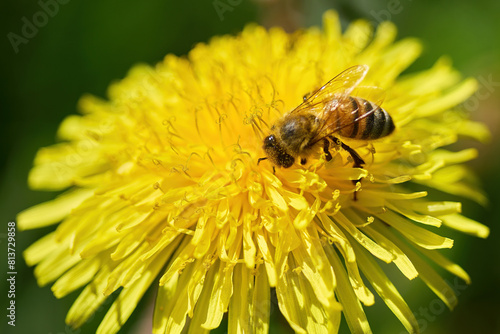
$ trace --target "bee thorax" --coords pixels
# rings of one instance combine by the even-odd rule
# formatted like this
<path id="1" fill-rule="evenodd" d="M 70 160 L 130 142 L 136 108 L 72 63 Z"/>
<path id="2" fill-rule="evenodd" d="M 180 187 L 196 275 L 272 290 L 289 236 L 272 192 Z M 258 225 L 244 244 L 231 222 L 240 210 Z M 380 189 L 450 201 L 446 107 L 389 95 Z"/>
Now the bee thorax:
<path id="1" fill-rule="evenodd" d="M 297 155 L 301 153 L 308 145 L 316 126 L 317 121 L 315 115 L 310 114 L 308 115 L 291 115 L 283 120 L 283 122 L 279 128 L 279 135 L 282 145 L 286 151 L 290 152 L 290 154 Z"/>

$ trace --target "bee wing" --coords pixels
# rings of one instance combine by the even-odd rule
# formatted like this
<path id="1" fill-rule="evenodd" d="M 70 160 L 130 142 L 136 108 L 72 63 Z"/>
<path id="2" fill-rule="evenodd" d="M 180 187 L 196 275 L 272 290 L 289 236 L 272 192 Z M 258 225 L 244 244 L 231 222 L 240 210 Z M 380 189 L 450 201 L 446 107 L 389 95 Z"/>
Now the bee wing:
<path id="1" fill-rule="evenodd" d="M 366 100 L 376 104 L 376 105 L 381 106 L 386 96 L 386 91 L 383 89 L 379 87 L 375 86 L 358 86 L 352 91 L 351 96 L 355 96 L 360 97 Z"/>
<path id="2" fill-rule="evenodd" d="M 317 114 L 320 119 L 326 120 L 326 115 L 325 114 L 329 108 L 324 108 L 325 104 L 330 103 L 339 96 L 348 96 L 364 78 L 369 69 L 368 65 L 356 65 L 345 70 L 332 79 L 308 97 L 306 100 L 293 110 L 290 113 L 300 112 L 306 110 L 311 113 Z"/>
<path id="3" fill-rule="evenodd" d="M 311 143 L 316 143 L 324 138 L 356 123 L 369 116 L 379 108 L 384 100 L 386 92 L 381 88 L 373 86 L 359 86 L 353 91 L 351 96 L 344 94 L 335 96 L 336 101 L 336 105 L 325 109 L 327 110 L 320 129 L 318 131 L 316 137 L 311 140 Z M 368 102 L 370 107 L 364 106 L 365 108 L 361 114 L 360 111 L 360 107 L 356 102 L 356 107 L 351 109 L 344 107 L 333 110 L 338 106 L 352 104 L 352 96 L 356 96 L 360 97 Z"/>

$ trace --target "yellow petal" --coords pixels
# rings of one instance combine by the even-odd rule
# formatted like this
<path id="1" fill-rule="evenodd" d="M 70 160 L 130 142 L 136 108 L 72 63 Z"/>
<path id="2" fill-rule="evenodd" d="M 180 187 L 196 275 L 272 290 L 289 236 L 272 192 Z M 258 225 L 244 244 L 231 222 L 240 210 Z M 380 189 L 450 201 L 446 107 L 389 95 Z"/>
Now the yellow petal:
<path id="1" fill-rule="evenodd" d="M 214 285 L 211 287 L 212 291 L 207 310 L 206 320 L 202 323 L 202 327 L 209 329 L 213 329 L 218 327 L 222 319 L 224 313 L 227 309 L 230 298 L 233 292 L 232 277 L 234 267 L 220 263 L 219 267 L 214 279 Z"/>
<path id="2" fill-rule="evenodd" d="M 468 120 L 463 120 L 458 127 L 457 130 L 458 133 L 463 135 L 468 136 L 479 141 L 483 143 L 489 142 L 491 138 L 491 134 L 489 129 L 485 124 Z"/>
<path id="3" fill-rule="evenodd" d="M 94 191 L 93 189 L 77 189 L 75 190 L 69 191 L 57 197 L 56 199 L 37 205 L 25 210 L 18 214 L 17 219 L 19 229 L 23 230 L 28 229 L 44 227 L 58 222 L 65 218 L 70 212 L 88 198 L 93 195 Z"/>
<path id="4" fill-rule="evenodd" d="M 79 151 L 77 142 L 74 144 L 61 144 L 46 148 L 40 150 L 35 159 L 35 165 L 28 175 L 28 183 L 30 188 L 40 190 L 61 190 L 73 185 L 78 184 L 83 178 L 105 172 L 109 167 L 108 162 L 101 156 L 99 151 L 95 150 L 84 151 L 83 153 Z"/>
<path id="5" fill-rule="evenodd" d="M 488 227 L 473 220 L 463 216 L 459 214 L 450 214 L 448 215 L 440 216 L 444 224 L 449 227 L 462 232 L 484 238 L 488 237 L 489 233 L 489 229 Z"/>
<path id="6" fill-rule="evenodd" d="M 441 220 L 430 215 L 422 215 L 418 214 L 406 206 L 408 204 L 403 201 L 392 201 L 387 203 L 387 207 L 391 209 L 395 212 L 399 213 L 404 216 L 413 221 L 432 226 L 437 227 L 441 227 Z"/>
<path id="7" fill-rule="evenodd" d="M 46 257 L 39 263 L 35 269 L 35 275 L 37 279 L 39 285 L 43 286 L 55 280 L 59 277 L 66 271 L 78 263 L 81 259 L 79 255 L 70 255 L 68 248 L 63 246 L 59 248 Z"/>
<path id="8" fill-rule="evenodd" d="M 468 274 L 458 265 L 446 258 L 441 254 L 437 251 L 432 251 L 425 249 L 420 249 L 420 252 L 432 260 L 440 266 L 449 272 L 459 277 L 463 280 L 468 284 L 470 284 L 470 278 Z"/>
<path id="9" fill-rule="evenodd" d="M 388 263 L 390 263 L 393 259 L 393 255 L 385 249 L 376 243 L 365 235 L 349 221 L 346 216 L 339 212 L 332 218 L 336 221 L 359 243 L 368 250 L 375 256 Z"/>
<path id="10" fill-rule="evenodd" d="M 284 212 L 288 211 L 288 206 L 285 200 L 278 190 L 274 187 L 273 186 L 269 186 L 265 188 L 266 193 L 272 202 L 279 210 Z"/>
<path id="11" fill-rule="evenodd" d="M 247 333 L 251 332 L 250 319 L 251 297 L 253 293 L 253 288 L 254 282 L 249 270 L 244 265 L 238 264 L 235 267 L 233 279 L 234 279 L 234 291 L 229 306 L 228 315 L 229 313 L 228 322 L 228 331 L 232 333 Z"/>
<path id="12" fill-rule="evenodd" d="M 156 302 L 153 319 L 153 333 L 176 333 L 180 334 L 184 329 L 190 306 L 189 297 L 189 287 L 192 286 L 191 281 L 195 278 L 199 283 L 199 277 L 192 275 L 195 269 L 202 265 L 202 260 L 196 260 L 195 263 L 189 263 L 180 275 L 178 271 L 170 276 L 159 289 Z M 204 284 L 210 284 L 212 281 L 210 274 L 204 280 Z M 196 302 L 199 296 L 196 296 Z"/>
<path id="13" fill-rule="evenodd" d="M 386 230 L 386 226 L 376 221 L 371 224 L 371 225 L 364 228 L 364 230 L 371 238 L 390 252 L 394 255 L 394 263 L 405 276 L 410 280 L 414 279 L 418 276 L 418 272 L 410 260 L 403 251 L 399 248 L 393 243 L 385 236 Z"/>
<path id="14" fill-rule="evenodd" d="M 334 274 L 323 251 L 312 247 L 311 243 L 315 241 L 320 244 L 321 242 L 318 237 L 316 240 L 309 236 L 304 237 L 308 239 L 306 246 L 299 247 L 292 251 L 293 256 L 302 275 L 312 284 L 314 284 L 316 297 L 320 303 L 327 307 L 331 307 L 333 301 L 334 279 Z M 318 257 L 314 258 L 316 254 Z"/>
<path id="15" fill-rule="evenodd" d="M 158 292 L 156 298 L 154 312 L 153 317 L 153 321 L 152 332 L 155 334 L 164 334 L 166 329 L 167 323 L 168 320 L 173 307 L 175 306 L 175 301 L 174 297 L 178 291 L 177 287 L 179 283 L 179 273 L 176 273 L 170 277 L 164 284 L 159 286 Z M 181 333 L 184 326 L 183 322 L 176 332 Z M 184 315 L 184 320 L 186 317 Z"/>
<path id="16" fill-rule="evenodd" d="M 66 317 L 66 323 L 73 328 L 77 328 L 82 326 L 95 312 L 108 297 L 102 293 L 107 281 L 107 276 L 109 273 L 109 267 L 107 262 L 102 266 L 100 271 L 90 284 L 85 287 L 71 307 Z"/>
<path id="17" fill-rule="evenodd" d="M 377 215 L 380 219 L 400 232 L 411 241 L 420 246 L 428 249 L 451 248 L 453 245 L 453 240 L 440 236 L 418 226 L 397 214 L 390 211 Z"/>
<path id="18" fill-rule="evenodd" d="M 152 265 L 149 266 L 147 271 L 143 273 L 139 279 L 131 286 L 123 289 L 106 314 L 99 326 L 96 332 L 98 334 L 110 334 L 117 333 L 135 309 L 140 300 L 158 274 L 164 263 L 164 259 L 160 257 L 159 261 L 153 261 Z"/>
<path id="19" fill-rule="evenodd" d="M 293 223 L 295 227 L 299 230 L 301 230 L 309 225 L 316 215 L 320 207 L 321 203 L 321 202 L 318 197 L 311 206 L 305 209 L 300 211 L 299 212 L 295 218 Z"/>
<path id="20" fill-rule="evenodd" d="M 409 307 L 390 280 L 372 257 L 363 249 L 357 245 L 353 244 L 358 260 L 359 265 L 362 271 L 372 286 L 391 310 L 401 322 L 409 333 L 419 333 L 419 325 L 415 317 Z"/>
<path id="21" fill-rule="evenodd" d="M 342 310 L 349 328 L 352 333 L 372 333 L 370 326 L 360 302 L 351 285 L 347 274 L 342 263 L 332 247 L 325 247 L 325 251 L 334 269 L 337 279 L 337 287 L 335 291 L 337 297 L 342 306 Z"/>
<path id="22" fill-rule="evenodd" d="M 269 247 L 271 246 L 268 238 L 264 235 L 264 231 L 261 230 L 256 233 L 257 242 L 259 249 L 260 253 L 262 256 L 264 261 L 264 265 L 266 269 L 266 275 L 269 280 L 269 284 L 271 287 L 275 287 L 277 283 L 277 278 L 276 269 L 274 263 L 274 248 Z"/>
<path id="23" fill-rule="evenodd" d="M 261 266 L 256 273 L 255 282 L 252 299 L 250 324 L 253 331 L 253 333 L 267 334 L 269 332 L 271 303 L 271 292 L 266 271 Z"/>
<path id="24" fill-rule="evenodd" d="M 211 267 L 208 271 L 202 283 L 203 287 L 196 304 L 194 311 L 193 316 L 189 325 L 189 334 L 208 333 L 211 331 L 202 326 L 206 319 L 206 314 L 210 300 L 212 289 L 214 283 L 214 279 L 217 271 L 217 265 Z M 165 332 L 158 332 L 163 334 Z"/>
<path id="25" fill-rule="evenodd" d="M 457 298 L 454 291 L 444 279 L 428 264 L 417 254 L 390 231 L 386 229 L 386 236 L 402 250 L 409 258 L 419 273 L 419 276 L 430 289 L 447 305 L 450 310 L 456 306 L 457 302 Z"/>
<path id="26" fill-rule="evenodd" d="M 102 265 L 102 260 L 98 257 L 93 258 L 80 261 L 79 263 L 69 270 L 57 280 L 51 288 L 54 294 L 57 298 L 61 298 L 90 282 L 97 273 Z M 103 255 L 107 256 L 108 254 Z"/>
<path id="27" fill-rule="evenodd" d="M 442 111 L 449 109 L 459 104 L 464 101 L 476 91 L 478 87 L 478 84 L 476 80 L 471 78 L 465 80 L 457 86 L 452 88 L 448 93 L 440 97 L 432 99 L 427 103 L 422 105 L 417 109 L 416 113 L 421 117 L 427 117 L 436 113 Z"/>
<path id="28" fill-rule="evenodd" d="M 55 232 L 52 232 L 41 238 L 27 248 L 23 253 L 23 255 L 28 266 L 32 266 L 38 263 L 48 256 L 48 255 L 52 253 L 58 249 L 59 245 L 55 240 Z"/>
<path id="29" fill-rule="evenodd" d="M 431 215 L 438 216 L 456 213 L 460 213 L 462 206 L 460 202 L 448 202 L 444 201 L 442 202 L 430 202 L 412 203 L 411 205 L 414 210 L 427 214 Z"/>
<path id="30" fill-rule="evenodd" d="M 246 213 L 248 214 L 244 214 L 243 221 L 243 256 L 246 264 L 248 268 L 254 268 L 255 264 L 255 259 L 257 248 L 253 239 L 253 235 L 252 226 L 255 220 L 256 216 Z"/>
<path id="31" fill-rule="evenodd" d="M 303 277 L 301 271 L 296 269 L 297 263 L 291 259 L 285 263 L 290 269 L 283 271 L 279 279 L 276 289 L 277 296 L 280 309 L 292 328 L 297 333 L 337 333 L 340 322 L 340 308 L 338 302 L 329 307 L 323 307 L 317 298 L 313 288 L 308 280 Z"/>

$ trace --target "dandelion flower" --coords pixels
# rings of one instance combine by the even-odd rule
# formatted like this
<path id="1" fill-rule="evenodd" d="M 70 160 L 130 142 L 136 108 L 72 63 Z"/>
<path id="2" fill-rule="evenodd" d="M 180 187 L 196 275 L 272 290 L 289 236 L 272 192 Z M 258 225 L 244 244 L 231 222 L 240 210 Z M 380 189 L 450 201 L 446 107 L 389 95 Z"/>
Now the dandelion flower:
<path id="1" fill-rule="evenodd" d="M 71 115 L 63 121 L 57 133 L 62 142 L 38 151 L 28 181 L 33 190 L 68 190 L 55 199 L 20 212 L 18 226 L 25 230 L 59 223 L 56 229 L 29 247 L 24 254 L 28 265 L 36 265 L 35 274 L 40 285 L 52 284 L 52 291 L 58 299 L 82 287 L 82 291 L 67 314 L 66 323 L 76 328 L 88 320 L 113 292 L 120 291 L 98 328 L 98 333 L 115 333 L 129 317 L 150 285 L 158 286 L 153 321 L 153 333 L 207 332 L 218 327 L 227 312 L 229 333 L 268 333 L 272 292 L 275 288 L 279 309 L 296 333 L 337 333 L 342 313 L 352 333 L 371 333 L 363 307 L 373 305 L 377 293 L 410 334 L 420 331 L 413 313 L 383 270 L 393 263 L 409 280 L 419 277 L 451 309 L 457 301 L 452 289 L 430 264 L 434 263 L 469 283 L 468 273 L 438 252 L 453 246 L 453 240 L 441 235 L 441 225 L 480 237 L 488 236 L 488 228 L 460 214 L 461 203 L 444 200 L 436 202 L 426 199 L 428 191 L 439 190 L 444 199 L 448 193 L 486 203 L 485 197 L 476 187 L 463 163 L 477 156 L 473 148 L 456 152 L 443 148 L 463 136 L 483 141 L 489 136 L 483 125 L 470 121 L 459 106 L 478 88 L 475 79 L 462 79 L 445 58 L 440 60 L 431 68 L 420 73 L 400 75 L 419 55 L 422 46 L 415 38 L 395 41 L 396 29 L 391 23 L 383 23 L 374 31 L 367 21 L 356 21 L 343 33 L 335 12 L 326 12 L 323 29 L 312 28 L 291 34 L 250 24 L 237 36 L 214 37 L 209 43 L 196 45 L 186 58 L 169 55 L 154 68 L 144 65 L 134 67 L 125 79 L 110 86 L 107 101 L 84 95 L 79 104 L 82 116 Z M 348 151 L 332 147 L 329 162 L 320 148 L 308 165 L 295 164 L 289 168 L 273 168 L 271 161 L 257 161 L 264 156 L 263 141 L 274 121 L 301 103 L 303 97 L 352 65 L 368 65 L 369 71 L 359 86 L 375 86 L 386 92 L 382 107 L 392 116 L 396 129 L 392 135 L 375 141 L 343 140 L 358 153 L 367 164 L 355 169 Z"/>

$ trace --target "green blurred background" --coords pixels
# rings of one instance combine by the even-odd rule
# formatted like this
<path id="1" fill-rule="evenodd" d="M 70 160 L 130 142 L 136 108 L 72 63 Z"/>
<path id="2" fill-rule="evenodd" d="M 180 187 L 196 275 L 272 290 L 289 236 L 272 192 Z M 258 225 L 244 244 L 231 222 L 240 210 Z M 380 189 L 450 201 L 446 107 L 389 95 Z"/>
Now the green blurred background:
<path id="1" fill-rule="evenodd" d="M 93 333 L 110 304 L 100 309 L 92 320 L 75 332 L 64 325 L 65 315 L 79 291 L 57 301 L 48 287 L 38 288 L 31 268 L 27 268 L 21 257 L 22 250 L 55 227 L 17 233 L 17 284 L 16 299 L 17 313 L 15 330 L 6 324 L 6 242 L 7 222 L 15 219 L 16 213 L 30 206 L 53 198 L 55 193 L 33 192 L 26 187 L 26 178 L 37 148 L 54 144 L 57 126 L 65 116 L 76 112 L 77 99 L 86 92 L 105 98 L 106 88 L 112 81 L 122 78 L 135 63 L 144 62 L 152 65 L 158 62 L 168 53 L 184 56 L 197 42 L 207 42 L 212 35 L 235 34 L 250 22 L 258 22 L 267 26 L 280 25 L 289 30 L 304 26 L 321 25 L 322 12 L 332 7 L 339 12 L 344 23 L 359 18 L 365 18 L 375 23 L 388 19 L 398 24 L 399 37 L 414 36 L 423 40 L 425 48 L 423 55 L 409 70 L 427 69 L 442 55 L 450 56 L 455 66 L 466 76 L 474 76 L 492 84 L 482 84 L 479 106 L 471 111 L 471 117 L 486 123 L 492 132 L 493 140 L 488 146 L 466 141 L 464 145 L 478 147 L 481 157 L 469 164 L 479 176 L 492 203 L 487 209 L 464 200 L 464 213 L 491 227 L 491 235 L 486 241 L 448 231 L 442 231 L 455 239 L 455 248 L 445 254 L 461 264 L 472 276 L 472 285 L 459 291 L 459 304 L 453 312 L 440 309 L 435 297 L 418 278 L 410 283 L 395 277 L 397 286 L 417 315 L 424 333 L 500 333 L 500 272 L 498 224 L 500 220 L 500 176 L 500 137 L 500 2 L 492 0 L 461 1 L 401 0 L 312 1 L 234 0 L 183 1 L 151 0 L 143 3 L 127 0 L 61 0 L 56 13 L 43 22 L 43 6 L 39 1 L 3 0 L 0 5 L 2 42 L 0 68 L 2 85 L 0 90 L 1 120 L 0 236 L 1 250 L 1 319 L 0 328 L 2 333 Z M 365 308 L 374 333 L 404 333 L 404 329 L 381 300 L 377 299 L 375 306 Z M 139 333 L 147 327 L 155 291 L 150 291 L 120 333 Z M 34 14 L 41 26 L 25 42 L 14 47 L 8 39 L 11 32 L 22 36 L 23 18 L 33 22 Z M 271 333 L 293 333 L 273 305 Z M 226 4 L 226 11 L 217 13 L 216 5 Z M 223 324 L 215 333 L 223 333 L 227 330 Z M 340 333 L 349 333 L 344 322 Z M 430 308 L 429 316 L 418 313 Z M 452 275 L 443 274 L 453 283 Z"/>

